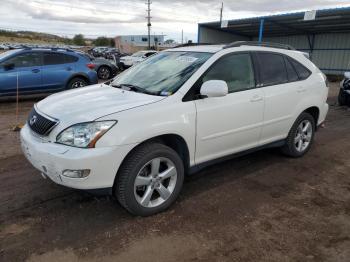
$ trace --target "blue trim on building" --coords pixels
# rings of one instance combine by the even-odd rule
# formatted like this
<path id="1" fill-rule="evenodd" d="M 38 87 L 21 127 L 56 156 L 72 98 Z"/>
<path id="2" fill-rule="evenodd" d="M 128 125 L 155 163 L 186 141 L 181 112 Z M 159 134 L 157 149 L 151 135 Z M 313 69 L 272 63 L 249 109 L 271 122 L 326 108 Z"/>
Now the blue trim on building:
<path id="1" fill-rule="evenodd" d="M 264 19 L 260 19 L 260 23 L 259 34 L 259 43 L 261 43 L 263 38 L 264 24 Z"/>

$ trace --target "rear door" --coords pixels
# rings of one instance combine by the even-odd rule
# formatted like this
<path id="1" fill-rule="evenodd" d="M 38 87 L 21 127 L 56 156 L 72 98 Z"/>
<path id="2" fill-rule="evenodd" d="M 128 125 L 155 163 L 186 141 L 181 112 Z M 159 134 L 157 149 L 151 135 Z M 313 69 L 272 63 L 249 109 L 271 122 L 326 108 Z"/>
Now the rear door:
<path id="1" fill-rule="evenodd" d="M 299 79 L 297 73 L 283 54 L 270 52 L 256 52 L 254 56 L 259 69 L 259 85 L 263 90 L 265 99 L 264 116 L 264 122 L 260 142 L 261 145 L 279 140 L 284 139 L 287 135 L 294 119 L 293 120 L 294 109 L 301 97 Z"/>
<path id="2" fill-rule="evenodd" d="M 44 52 L 43 57 L 43 72 L 42 76 L 43 80 L 43 84 L 45 88 L 48 92 L 50 91 L 63 90 L 67 86 L 65 86 L 68 81 L 75 72 L 75 64 L 78 60 L 78 57 L 71 55 L 61 53 L 57 52 Z"/>
<path id="3" fill-rule="evenodd" d="M 40 52 L 32 52 L 24 52 L 14 56 L 1 63 L 0 68 L 0 80 L 1 86 L 0 91 L 2 95 L 15 95 L 18 85 L 19 94 L 28 94 L 36 92 L 42 88 L 42 58 Z M 6 69 L 5 65 L 12 65 L 11 68 Z"/>

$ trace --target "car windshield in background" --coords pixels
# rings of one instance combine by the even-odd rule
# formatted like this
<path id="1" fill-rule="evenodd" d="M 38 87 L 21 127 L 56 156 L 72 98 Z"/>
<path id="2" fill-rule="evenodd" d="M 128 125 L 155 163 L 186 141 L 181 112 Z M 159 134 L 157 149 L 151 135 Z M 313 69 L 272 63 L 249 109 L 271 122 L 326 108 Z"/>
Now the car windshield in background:
<path id="1" fill-rule="evenodd" d="M 163 52 L 153 56 L 143 62 L 137 64 L 115 78 L 111 84 L 113 86 L 125 86 L 134 87 L 139 91 L 143 90 L 147 93 L 166 96 L 174 93 L 197 71 L 200 66 L 212 56 L 212 53 L 194 52 L 182 52 Z"/>
<path id="2" fill-rule="evenodd" d="M 141 57 L 147 53 L 145 52 L 137 52 L 132 55 L 134 57 Z"/>

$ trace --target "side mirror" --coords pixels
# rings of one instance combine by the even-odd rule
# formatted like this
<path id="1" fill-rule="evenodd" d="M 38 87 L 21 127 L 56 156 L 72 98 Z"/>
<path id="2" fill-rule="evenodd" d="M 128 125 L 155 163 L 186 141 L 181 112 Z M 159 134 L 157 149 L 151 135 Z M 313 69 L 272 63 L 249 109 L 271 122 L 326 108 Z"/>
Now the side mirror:
<path id="1" fill-rule="evenodd" d="M 13 63 L 9 64 L 5 64 L 4 66 L 4 70 L 7 71 L 11 70 L 15 68 L 15 64 Z"/>
<path id="2" fill-rule="evenodd" d="M 227 95 L 228 93 L 228 87 L 226 82 L 222 80 L 211 80 L 204 82 L 201 87 L 200 92 L 201 96 L 208 97 L 222 97 Z"/>
<path id="3" fill-rule="evenodd" d="M 350 72 L 345 72 L 344 74 L 345 78 L 350 79 Z"/>

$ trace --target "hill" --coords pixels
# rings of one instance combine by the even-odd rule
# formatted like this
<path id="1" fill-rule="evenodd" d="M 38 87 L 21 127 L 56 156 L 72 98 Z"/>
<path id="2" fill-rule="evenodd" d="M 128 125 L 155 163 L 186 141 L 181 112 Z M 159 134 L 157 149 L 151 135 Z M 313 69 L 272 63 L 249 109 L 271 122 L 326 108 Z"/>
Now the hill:
<path id="1" fill-rule="evenodd" d="M 72 44 L 72 40 L 68 38 L 66 38 L 51 34 L 43 33 L 28 31 L 19 31 L 13 32 L 15 31 L 0 30 L 0 42 L 4 42 L 29 43 L 43 43 L 68 44 Z"/>

